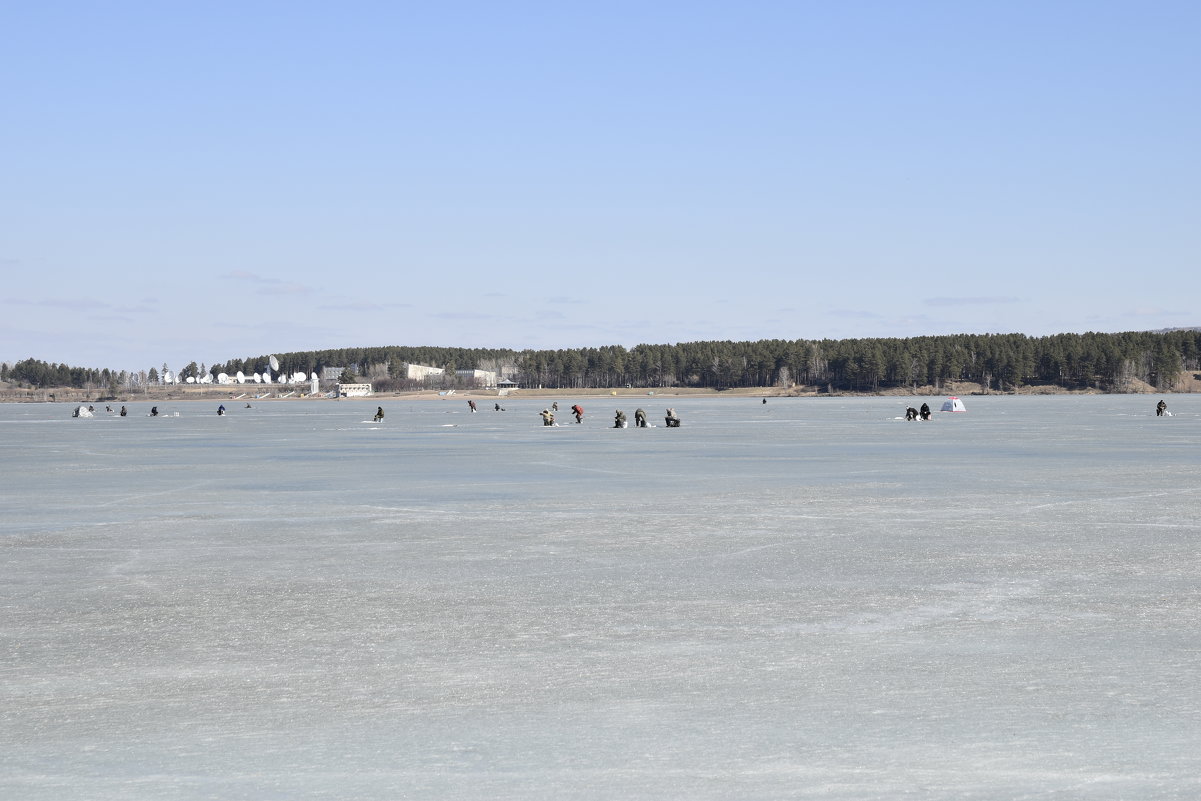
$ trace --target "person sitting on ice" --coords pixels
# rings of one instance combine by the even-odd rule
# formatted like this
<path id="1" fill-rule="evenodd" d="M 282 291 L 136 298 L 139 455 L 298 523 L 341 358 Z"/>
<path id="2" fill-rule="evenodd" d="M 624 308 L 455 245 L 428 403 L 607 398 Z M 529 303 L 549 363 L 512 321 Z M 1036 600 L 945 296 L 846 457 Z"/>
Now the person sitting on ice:
<path id="1" fill-rule="evenodd" d="M 908 407 L 906 410 L 905 420 L 910 421 L 916 421 L 918 418 L 918 410 L 913 407 Z"/>
<path id="2" fill-rule="evenodd" d="M 626 428 L 628 424 L 624 411 L 620 410 L 616 410 L 614 428 Z"/>
<path id="3" fill-rule="evenodd" d="M 223 416 L 225 413 L 225 408 L 223 404 L 220 404 L 217 411 L 218 416 Z"/>
<path id="4" fill-rule="evenodd" d="M 668 408 L 666 411 L 666 415 L 665 420 L 667 427 L 680 427 L 681 421 L 673 408 Z"/>
<path id="5" fill-rule="evenodd" d="M 929 406 L 927 403 L 923 403 L 920 410 L 920 420 L 929 420 L 931 416 L 931 411 Z"/>
<path id="6" fill-rule="evenodd" d="M 382 407 L 377 407 L 377 411 L 373 418 L 373 422 L 381 421 L 384 417 L 384 412 Z"/>
<path id="7" fill-rule="evenodd" d="M 1156 416 L 1164 416 L 1167 408 L 1167 405 L 1165 401 L 1160 399 L 1156 406 Z"/>

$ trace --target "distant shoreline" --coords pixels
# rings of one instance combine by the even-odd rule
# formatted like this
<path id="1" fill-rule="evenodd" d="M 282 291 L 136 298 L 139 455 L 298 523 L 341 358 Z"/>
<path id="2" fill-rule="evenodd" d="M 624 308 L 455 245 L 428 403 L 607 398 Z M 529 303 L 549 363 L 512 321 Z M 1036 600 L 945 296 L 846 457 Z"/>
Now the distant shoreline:
<path id="1" fill-rule="evenodd" d="M 747 387 L 724 389 L 675 387 L 649 388 L 620 387 L 577 389 L 519 389 L 513 390 L 479 389 L 446 391 L 430 390 L 376 393 L 365 397 L 329 398 L 324 395 L 311 397 L 296 395 L 287 398 L 273 397 L 284 388 L 259 385 L 158 387 L 112 395 L 102 391 L 70 388 L 36 389 L 0 388 L 0 403 L 78 403 L 103 404 L 159 403 L 175 401 L 231 401 L 255 403 L 426 400 L 473 400 L 492 403 L 504 400 L 582 398 L 640 398 L 723 397 L 740 398 L 927 397 L 1001 395 L 1097 395 L 1107 394 L 1174 395 L 1201 392 L 1201 381 L 1194 377 L 1171 391 L 1159 390 L 1140 382 L 1125 392 L 1109 393 L 1094 389 L 1071 390 L 1055 385 L 1036 385 L 1019 387 L 1016 391 L 984 391 L 980 385 L 968 382 L 950 382 L 942 386 L 924 386 L 868 392 L 828 392 L 813 386 L 779 387 Z M 259 393 L 269 389 L 272 397 L 255 397 Z"/>

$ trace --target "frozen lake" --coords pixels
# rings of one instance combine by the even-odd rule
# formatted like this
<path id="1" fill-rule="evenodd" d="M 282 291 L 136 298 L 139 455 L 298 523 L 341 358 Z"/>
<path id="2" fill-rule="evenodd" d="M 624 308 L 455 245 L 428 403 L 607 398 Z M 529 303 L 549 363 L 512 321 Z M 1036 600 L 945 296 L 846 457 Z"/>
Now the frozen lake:
<path id="1" fill-rule="evenodd" d="M 1173 417 L 1155 418 L 1153 396 L 965 397 L 968 411 L 914 424 L 897 419 L 923 399 L 587 398 L 584 425 L 572 423 L 563 394 L 559 427 L 543 428 L 537 413 L 551 401 L 510 399 L 468 415 L 465 401 L 225 402 L 157 404 L 169 417 L 147 418 L 150 403 L 128 404 L 132 415 L 71 419 L 68 404 L 0 404 L 4 453 L 0 524 L 0 797 L 11 799 L 821 799 L 1198 799 L 1201 782 L 1201 396 L 1166 396 Z M 630 416 L 642 404 L 656 428 L 612 430 L 614 408 Z M 663 428 L 665 405 L 681 413 L 682 428 Z M 386 420 L 368 422 L 381 402 Z"/>

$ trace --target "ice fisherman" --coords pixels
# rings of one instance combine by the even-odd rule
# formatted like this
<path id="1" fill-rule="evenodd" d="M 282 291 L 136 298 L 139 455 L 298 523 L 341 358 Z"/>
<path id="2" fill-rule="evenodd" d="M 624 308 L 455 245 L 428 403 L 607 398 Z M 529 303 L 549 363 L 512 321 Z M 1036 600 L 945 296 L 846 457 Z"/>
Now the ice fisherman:
<path id="1" fill-rule="evenodd" d="M 1164 416 L 1167 408 L 1166 402 L 1162 399 L 1156 404 L 1156 416 Z"/>
<path id="2" fill-rule="evenodd" d="M 217 412 L 218 416 L 224 416 L 226 411 L 224 406 L 222 403 L 218 408 Z"/>
<path id="3" fill-rule="evenodd" d="M 646 411 L 641 408 L 637 408 L 634 414 L 636 427 L 647 427 Z"/>
<path id="4" fill-rule="evenodd" d="M 677 415 L 674 408 L 667 408 L 666 413 L 665 420 L 667 427 L 680 427 L 681 420 Z"/>
<path id="5" fill-rule="evenodd" d="M 916 421 L 918 418 L 918 410 L 911 406 L 906 409 L 906 413 L 905 418 L 908 421 Z"/>
<path id="6" fill-rule="evenodd" d="M 120 410 L 119 412 L 119 416 L 123 416 L 121 417 L 127 416 L 127 410 L 125 406 L 123 405 Z"/>
<path id="7" fill-rule="evenodd" d="M 381 407 L 377 407 L 377 411 L 373 418 L 373 422 L 377 422 L 381 421 L 384 417 L 384 411 Z"/>
<path id="8" fill-rule="evenodd" d="M 468 400 L 467 403 L 469 407 L 471 413 L 477 413 L 477 408 L 476 404 L 474 400 Z"/>
<path id="9" fill-rule="evenodd" d="M 155 417 L 153 416 L 158 416 L 159 412 L 158 411 L 157 406 L 153 406 L 150 412 L 150 416 Z"/>
<path id="10" fill-rule="evenodd" d="M 572 414 L 573 413 L 576 419 L 577 424 L 582 423 L 582 418 L 584 414 L 584 411 L 581 405 L 576 404 L 571 407 Z"/>
<path id="11" fill-rule="evenodd" d="M 620 410 L 616 410 L 614 428 L 626 428 L 628 424 L 624 411 Z"/>
<path id="12" fill-rule="evenodd" d="M 543 419 L 543 426 L 554 426 L 554 413 L 549 409 L 543 409 L 540 413 Z"/>
<path id="13" fill-rule="evenodd" d="M 931 411 L 929 406 L 927 403 L 923 403 L 920 409 L 920 420 L 929 420 L 931 416 Z"/>

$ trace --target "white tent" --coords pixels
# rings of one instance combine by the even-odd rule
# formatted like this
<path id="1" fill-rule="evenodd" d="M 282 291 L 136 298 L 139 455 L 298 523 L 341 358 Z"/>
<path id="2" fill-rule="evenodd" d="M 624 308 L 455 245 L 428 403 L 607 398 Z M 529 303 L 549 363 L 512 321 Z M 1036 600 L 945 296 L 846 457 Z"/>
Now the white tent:
<path id="1" fill-rule="evenodd" d="M 940 411 L 947 412 L 966 412 L 966 408 L 960 398 L 952 396 L 946 399 Z"/>

